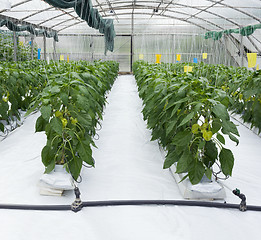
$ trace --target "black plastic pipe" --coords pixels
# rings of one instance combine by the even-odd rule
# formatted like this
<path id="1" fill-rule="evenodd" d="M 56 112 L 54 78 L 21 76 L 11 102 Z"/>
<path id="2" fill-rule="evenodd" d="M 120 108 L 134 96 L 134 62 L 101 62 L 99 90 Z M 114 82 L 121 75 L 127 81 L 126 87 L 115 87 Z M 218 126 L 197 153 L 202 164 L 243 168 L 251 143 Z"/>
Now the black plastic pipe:
<path id="1" fill-rule="evenodd" d="M 117 206 L 138 206 L 145 205 L 149 206 L 156 205 L 161 205 L 182 206 L 187 206 L 208 207 L 219 208 L 236 209 L 240 209 L 240 204 L 233 204 L 223 203 L 211 202 L 183 200 L 113 200 L 109 201 L 94 201 L 82 202 L 82 207 L 94 207 Z M 6 209 L 25 210 L 29 210 L 50 211 L 66 211 L 71 210 L 71 205 L 20 205 L 4 204 L 0 204 L 0 209 Z M 261 206 L 248 205 L 246 210 L 255 211 L 261 211 Z"/>

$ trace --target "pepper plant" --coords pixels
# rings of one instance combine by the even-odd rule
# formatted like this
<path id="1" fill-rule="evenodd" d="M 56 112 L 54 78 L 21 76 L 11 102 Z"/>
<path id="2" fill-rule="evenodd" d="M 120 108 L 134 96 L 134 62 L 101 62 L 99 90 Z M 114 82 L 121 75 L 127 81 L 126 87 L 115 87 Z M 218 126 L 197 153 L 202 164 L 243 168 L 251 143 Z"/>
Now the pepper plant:
<path id="1" fill-rule="evenodd" d="M 166 66 L 170 71 L 174 71 L 180 73 L 184 72 L 184 66 L 189 65 L 193 66 L 193 71 L 191 74 L 195 77 L 204 77 L 208 79 L 210 84 L 225 91 L 230 96 L 231 100 L 227 108 L 234 113 L 240 114 L 243 121 L 251 124 L 251 128 L 255 127 L 259 129 L 259 134 L 261 130 L 261 71 L 251 71 L 244 67 L 234 67 L 222 65 L 202 64 L 204 63 L 197 64 L 193 63 L 181 63 L 179 64 L 174 64 L 164 65 L 166 69 Z"/>
<path id="2" fill-rule="evenodd" d="M 118 64 L 114 62 L 108 62 L 104 63 L 100 62 L 92 64 L 80 64 L 81 71 L 77 72 L 68 72 L 61 74 L 54 74 L 49 77 L 47 85 L 31 105 L 30 109 L 27 114 L 39 108 L 41 113 L 36 122 L 35 128 L 36 132 L 45 131 L 47 138 L 47 142 L 43 149 L 41 154 L 43 163 L 45 167 L 45 173 L 50 173 L 54 168 L 56 164 L 64 165 L 66 169 L 70 172 L 75 180 L 79 177 L 83 163 L 94 166 L 91 146 L 96 147 L 92 139 L 96 133 L 96 125 L 102 118 L 102 113 L 105 102 L 105 92 L 109 90 L 118 73 Z M 99 78 L 87 71 L 87 66 L 92 66 L 103 78 Z M 72 63 L 76 67 L 78 64 Z"/>
<path id="3" fill-rule="evenodd" d="M 214 172 L 213 168 L 214 164 L 220 165 L 221 171 L 225 176 L 231 176 L 234 163 L 234 157 L 231 151 L 225 147 L 225 140 L 224 135 L 228 135 L 230 139 L 238 144 L 238 138 L 239 134 L 235 125 L 230 119 L 227 108 L 231 100 L 229 96 L 221 89 L 217 89 L 209 83 L 208 79 L 204 78 L 195 78 L 191 74 L 179 73 L 173 71 L 161 64 L 150 64 L 138 61 L 134 65 L 134 73 L 138 86 L 139 94 L 144 103 L 143 114 L 148 126 L 152 131 L 152 140 L 158 140 L 160 144 L 167 151 L 167 155 L 163 167 L 168 168 L 175 163 L 177 164 L 177 173 L 186 173 L 184 179 L 188 177 L 192 184 L 196 184 L 200 182 L 204 174 L 210 179 Z"/>

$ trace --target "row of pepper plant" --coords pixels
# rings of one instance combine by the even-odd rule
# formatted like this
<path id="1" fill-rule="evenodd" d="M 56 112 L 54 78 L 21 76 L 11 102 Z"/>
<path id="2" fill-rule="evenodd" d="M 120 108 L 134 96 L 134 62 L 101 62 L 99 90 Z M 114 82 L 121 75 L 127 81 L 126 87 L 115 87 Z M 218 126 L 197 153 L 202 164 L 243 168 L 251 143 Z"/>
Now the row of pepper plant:
<path id="1" fill-rule="evenodd" d="M 228 135 L 229 138 L 237 144 L 239 143 L 237 137 L 239 134 L 236 126 L 230 119 L 228 112 L 229 103 L 232 101 L 230 97 L 224 90 L 214 87 L 207 78 L 195 76 L 183 72 L 173 71 L 168 64 L 150 64 L 142 61 L 134 62 L 133 68 L 138 87 L 139 95 L 143 101 L 143 111 L 144 120 L 147 120 L 148 128 L 152 130 L 152 140 L 158 140 L 159 143 L 167 152 L 163 168 L 169 168 L 172 164 L 176 163 L 176 173 L 184 173 L 184 179 L 188 177 L 192 184 L 196 184 L 200 182 L 204 174 L 211 180 L 212 174 L 217 175 L 214 171 L 214 165 L 216 164 L 220 167 L 220 171 L 226 177 L 231 176 L 234 163 L 234 157 L 232 152 L 224 146 L 226 142 L 224 135 Z"/>
<path id="2" fill-rule="evenodd" d="M 11 62 L 4 62 L 0 64 L 0 131 L 5 133 L 5 125 L 3 124 L 8 124 L 14 120 L 15 118 L 20 120 L 21 111 L 19 110 L 26 111 L 33 98 L 37 96 L 44 87 L 47 81 L 47 77 L 44 73 L 44 69 L 38 65 L 36 69 L 32 70 L 29 63 L 25 63 L 21 62 L 17 63 Z"/>
<path id="3" fill-rule="evenodd" d="M 106 102 L 106 94 L 110 89 L 118 74 L 119 64 L 113 61 L 101 62 L 99 61 L 90 63 L 83 61 L 69 63 L 61 62 L 53 62 L 46 67 L 46 73 L 48 77 L 48 82 L 44 89 L 42 90 L 31 104 L 27 115 L 39 108 L 41 114 L 37 119 L 35 127 L 36 132 L 40 132 L 44 131 L 47 137 L 47 142 L 41 152 L 42 161 L 45 167 L 45 173 L 49 173 L 54 169 L 56 164 L 61 164 L 70 172 L 76 181 L 79 177 L 82 167 L 85 163 L 94 167 L 94 161 L 92 155 L 92 150 L 91 146 L 95 146 L 93 139 L 96 133 L 96 128 L 102 118 L 103 109 Z"/>
<path id="4" fill-rule="evenodd" d="M 1 31 L 0 38 L 0 61 L 8 61 L 12 62 L 14 59 L 14 41 L 12 32 L 9 32 Z M 17 41 L 17 53 L 16 51 L 18 61 L 26 61 L 31 59 L 31 46 L 29 42 L 25 42 Z M 37 59 L 37 51 L 38 47 L 35 41 L 34 44 L 33 53 L 34 59 Z"/>
<path id="5" fill-rule="evenodd" d="M 243 121 L 250 124 L 251 128 L 255 127 L 261 132 L 261 70 L 254 71 L 250 70 L 244 67 L 236 67 L 221 65 L 201 64 L 183 63 L 177 64 L 165 64 L 169 69 L 170 71 L 174 71 L 179 73 L 184 72 L 184 66 L 189 65 L 193 67 L 193 71 L 190 73 L 195 77 L 204 77 L 208 79 L 211 85 L 226 91 L 232 100 L 229 104 L 229 110 L 235 113 L 240 115 Z"/>

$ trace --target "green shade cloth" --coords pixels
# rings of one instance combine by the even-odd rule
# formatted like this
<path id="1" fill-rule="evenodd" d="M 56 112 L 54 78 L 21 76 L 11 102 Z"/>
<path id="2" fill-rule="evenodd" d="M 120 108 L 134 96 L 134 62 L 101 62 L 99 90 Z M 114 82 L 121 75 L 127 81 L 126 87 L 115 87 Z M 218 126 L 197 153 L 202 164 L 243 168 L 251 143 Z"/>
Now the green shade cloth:
<path id="1" fill-rule="evenodd" d="M 112 19 L 103 19 L 99 13 L 97 9 L 93 8 L 91 0 L 43 0 L 46 2 L 55 7 L 60 8 L 74 8 L 78 16 L 82 19 L 86 21 L 89 26 L 95 29 L 98 29 L 101 34 L 104 34 L 105 38 L 105 55 L 107 51 L 108 50 L 112 52 L 114 48 L 114 39 L 116 35 L 115 33 L 113 21 Z"/>
<path id="2" fill-rule="evenodd" d="M 238 33 L 242 35 L 243 36 L 248 36 L 252 34 L 253 34 L 256 29 L 261 29 L 261 24 L 256 24 L 258 25 L 252 25 L 240 28 L 241 29 L 230 29 L 218 32 L 214 31 L 210 31 L 205 33 L 205 39 L 213 38 L 211 39 L 215 40 L 219 40 L 222 36 L 224 34 Z"/>
<path id="3" fill-rule="evenodd" d="M 49 31 L 41 29 L 38 30 L 33 27 L 34 26 L 28 25 L 18 25 L 13 23 L 12 21 L 8 20 L 0 20 L 0 27 L 5 26 L 10 30 L 13 31 L 18 32 L 23 31 L 27 31 L 36 36 L 43 35 L 49 38 L 52 38 L 52 36 L 57 43 L 58 41 L 58 37 L 57 33 L 53 31 Z"/>

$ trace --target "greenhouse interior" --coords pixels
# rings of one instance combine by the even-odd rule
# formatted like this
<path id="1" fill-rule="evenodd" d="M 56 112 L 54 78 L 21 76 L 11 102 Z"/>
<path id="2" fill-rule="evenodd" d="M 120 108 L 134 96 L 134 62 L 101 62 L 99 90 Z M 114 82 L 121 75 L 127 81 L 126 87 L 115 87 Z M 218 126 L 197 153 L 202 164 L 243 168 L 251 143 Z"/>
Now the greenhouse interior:
<path id="1" fill-rule="evenodd" d="M 258 239 L 261 216 L 261 174 L 261 1 L 257 0 L 131 0 L 0 0 L 0 181 L 1 185 L 0 200 L 1 223 L 0 228 L 0 238 L 4 240 L 66 239 L 117 240 L 166 240 L 247 239 Z"/>

